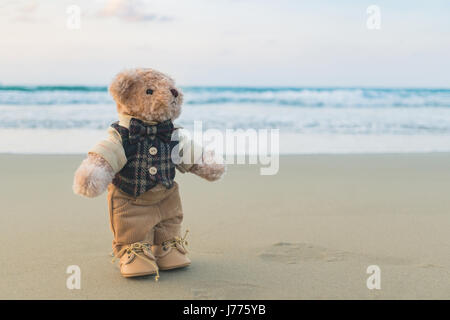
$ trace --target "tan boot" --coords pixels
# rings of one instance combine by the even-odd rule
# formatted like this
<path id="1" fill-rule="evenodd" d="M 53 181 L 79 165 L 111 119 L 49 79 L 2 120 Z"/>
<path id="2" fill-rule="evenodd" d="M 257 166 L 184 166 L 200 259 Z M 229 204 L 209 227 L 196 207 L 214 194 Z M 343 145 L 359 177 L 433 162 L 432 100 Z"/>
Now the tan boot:
<path id="1" fill-rule="evenodd" d="M 120 258 L 120 271 L 123 277 L 134 277 L 151 275 L 156 274 L 155 279 L 158 282 L 159 276 L 158 267 L 154 256 L 151 251 L 151 244 L 144 242 L 136 242 L 125 247 L 120 251 L 118 255 Z"/>
<path id="2" fill-rule="evenodd" d="M 187 245 L 186 236 L 188 232 L 187 230 L 185 236 L 182 238 L 176 237 L 173 239 L 164 242 L 160 245 L 156 245 L 152 247 L 153 252 L 156 258 L 157 264 L 160 270 L 168 270 L 190 266 L 191 260 L 187 256 L 187 250 L 185 245 Z"/>

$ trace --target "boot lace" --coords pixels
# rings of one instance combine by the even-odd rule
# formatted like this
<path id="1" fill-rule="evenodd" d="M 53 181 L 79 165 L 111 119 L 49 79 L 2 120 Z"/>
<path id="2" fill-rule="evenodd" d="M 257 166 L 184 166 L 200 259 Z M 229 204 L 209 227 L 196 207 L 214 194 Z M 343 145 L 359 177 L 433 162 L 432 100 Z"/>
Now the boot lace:
<path id="1" fill-rule="evenodd" d="M 187 253 L 188 251 L 186 247 L 188 244 L 186 238 L 189 232 L 189 230 L 187 230 L 186 229 L 185 234 L 182 238 L 178 237 L 178 236 L 172 239 L 165 241 L 162 243 L 162 247 L 164 251 L 168 250 L 170 248 L 176 248 L 177 246 L 177 244 L 183 248 Z"/>
<path id="2" fill-rule="evenodd" d="M 151 249 L 151 244 L 147 242 L 137 242 L 132 244 L 131 244 L 121 249 L 116 256 L 112 259 L 112 263 L 113 263 L 117 260 L 116 259 L 120 257 L 125 253 L 129 255 L 132 254 L 151 264 L 155 269 L 156 271 L 155 281 L 157 282 L 159 279 L 159 272 L 157 264 L 152 260 L 144 254 L 144 249 L 150 251 Z"/>

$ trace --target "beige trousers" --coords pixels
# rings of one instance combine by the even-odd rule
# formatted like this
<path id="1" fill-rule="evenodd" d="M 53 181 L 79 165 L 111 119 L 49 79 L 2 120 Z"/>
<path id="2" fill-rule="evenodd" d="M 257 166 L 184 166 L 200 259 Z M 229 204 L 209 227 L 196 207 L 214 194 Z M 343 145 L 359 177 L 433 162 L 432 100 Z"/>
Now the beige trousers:
<path id="1" fill-rule="evenodd" d="M 110 226 L 114 236 L 113 245 L 113 251 L 115 255 L 125 246 L 132 243 L 140 241 L 145 241 L 155 245 L 159 245 L 165 241 L 181 235 L 181 225 L 183 218 L 183 213 L 179 193 L 178 185 L 175 181 L 173 187 L 170 189 L 156 187 L 137 197 L 129 196 L 111 183 L 108 188 L 108 202 L 110 218 Z"/>

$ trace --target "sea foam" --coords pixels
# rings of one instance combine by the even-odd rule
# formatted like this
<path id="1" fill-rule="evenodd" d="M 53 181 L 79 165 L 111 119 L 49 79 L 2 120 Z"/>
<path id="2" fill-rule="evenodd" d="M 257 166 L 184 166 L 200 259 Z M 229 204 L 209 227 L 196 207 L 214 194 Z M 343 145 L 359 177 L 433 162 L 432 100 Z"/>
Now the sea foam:
<path id="1" fill-rule="evenodd" d="M 194 121 L 203 121 L 203 129 L 217 129 L 221 131 L 228 129 L 279 129 L 281 136 L 280 147 L 282 153 L 423 152 L 438 151 L 450 151 L 450 89 L 376 89 L 354 88 L 244 88 L 222 87 L 184 87 L 185 103 L 181 117 L 176 121 L 185 128 L 192 131 Z M 106 87 L 18 86 L 0 86 L 0 152 L 27 153 L 83 153 L 104 134 L 108 126 L 117 119 L 116 109 Z"/>

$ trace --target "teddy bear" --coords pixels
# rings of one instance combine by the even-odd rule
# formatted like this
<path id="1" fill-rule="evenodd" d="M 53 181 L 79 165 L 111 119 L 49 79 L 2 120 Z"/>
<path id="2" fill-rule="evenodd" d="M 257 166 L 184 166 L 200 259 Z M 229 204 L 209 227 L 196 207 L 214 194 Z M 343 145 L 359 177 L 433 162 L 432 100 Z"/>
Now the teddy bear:
<path id="1" fill-rule="evenodd" d="M 110 224 L 114 239 L 112 244 L 114 256 L 118 259 L 121 276 L 132 277 L 155 275 L 155 279 L 159 279 L 159 270 L 167 270 L 185 267 L 191 264 L 186 248 L 186 234 L 181 237 L 181 228 L 183 213 L 178 184 L 174 179 L 176 170 L 182 173 L 190 172 L 209 181 L 215 181 L 221 178 L 225 171 L 225 166 L 222 161 L 216 159 L 213 151 L 207 151 L 190 139 L 183 129 L 172 122 L 180 116 L 183 99 L 183 93 L 176 87 L 173 79 L 165 74 L 150 68 L 138 68 L 125 70 L 116 75 L 108 88 L 117 106 L 118 118 L 107 130 L 107 137 L 89 150 L 87 156 L 76 171 L 74 177 L 73 190 L 76 194 L 88 197 L 96 197 L 107 190 L 107 196 Z"/>

